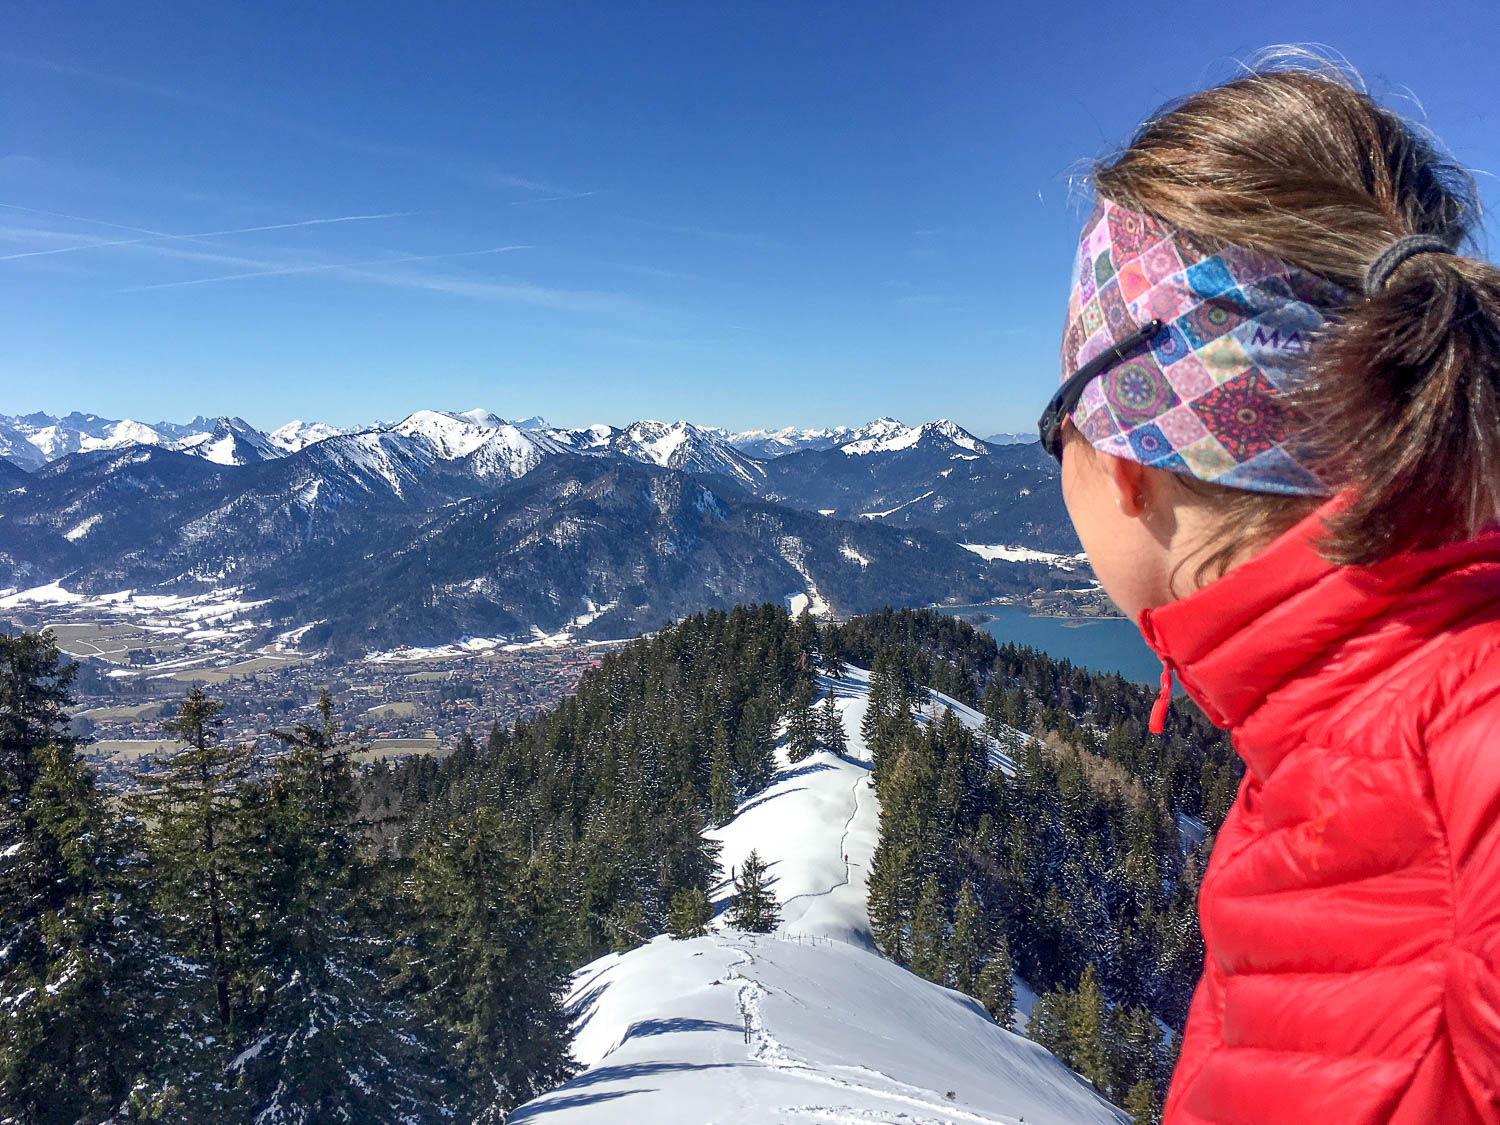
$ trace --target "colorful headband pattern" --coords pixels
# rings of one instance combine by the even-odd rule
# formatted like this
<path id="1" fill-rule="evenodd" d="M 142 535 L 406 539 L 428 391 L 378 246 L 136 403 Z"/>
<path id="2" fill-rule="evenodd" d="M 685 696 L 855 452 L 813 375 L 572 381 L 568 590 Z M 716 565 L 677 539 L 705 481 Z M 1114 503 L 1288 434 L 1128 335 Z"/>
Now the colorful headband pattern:
<path id="1" fill-rule="evenodd" d="M 1269 256 L 1234 246 L 1211 250 L 1157 218 L 1120 207 L 1100 196 L 1080 241 L 1061 356 L 1062 379 L 1152 319 L 1164 326 L 1143 350 L 1112 366 L 1088 384 L 1071 417 L 1086 439 L 1099 450 L 1143 464 L 1241 490 L 1308 496 L 1328 495 L 1328 490 L 1306 466 L 1291 431 L 1295 418 L 1281 396 L 1303 380 L 1307 352 L 1314 336 L 1353 296 L 1337 284 Z"/>

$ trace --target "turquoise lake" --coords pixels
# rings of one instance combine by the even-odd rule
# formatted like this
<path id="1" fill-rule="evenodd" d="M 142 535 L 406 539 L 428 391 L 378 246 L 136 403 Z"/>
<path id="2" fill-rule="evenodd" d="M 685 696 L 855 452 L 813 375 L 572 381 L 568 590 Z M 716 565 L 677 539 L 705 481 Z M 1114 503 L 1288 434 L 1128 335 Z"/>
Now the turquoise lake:
<path id="1" fill-rule="evenodd" d="M 946 607 L 941 612 L 962 616 L 978 613 L 990 615 L 995 619 L 979 626 L 1001 643 L 1009 642 L 1037 649 L 1055 658 L 1065 659 L 1095 671 L 1116 672 L 1128 678 L 1154 687 L 1160 680 L 1162 665 L 1143 640 L 1135 623 L 1122 619 L 1056 618 L 1031 616 L 1027 608 L 1005 605 Z"/>

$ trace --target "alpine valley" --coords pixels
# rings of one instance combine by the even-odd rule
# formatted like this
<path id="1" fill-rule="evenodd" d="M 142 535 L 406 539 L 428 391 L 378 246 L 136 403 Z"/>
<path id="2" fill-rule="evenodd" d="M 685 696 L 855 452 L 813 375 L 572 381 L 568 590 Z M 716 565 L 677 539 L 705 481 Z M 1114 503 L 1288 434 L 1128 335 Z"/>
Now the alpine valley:
<path id="1" fill-rule="evenodd" d="M 731 432 L 680 422 L 562 429 L 535 418 L 512 423 L 484 409 L 458 413 L 421 410 L 398 422 L 351 431 L 297 420 L 266 434 L 235 417 L 148 424 L 87 414 L 0 416 L 0 598 L 19 605 L 36 589 L 55 592 L 33 599 L 221 595 L 233 599 L 248 643 L 355 654 L 399 646 L 447 644 L 465 637 L 618 639 L 638 635 L 699 610 L 768 601 L 837 618 L 893 605 L 967 604 L 1088 584 L 1060 498 L 1056 465 L 1033 443 L 989 444 L 947 420 L 913 427 L 885 418 L 860 428 Z"/>

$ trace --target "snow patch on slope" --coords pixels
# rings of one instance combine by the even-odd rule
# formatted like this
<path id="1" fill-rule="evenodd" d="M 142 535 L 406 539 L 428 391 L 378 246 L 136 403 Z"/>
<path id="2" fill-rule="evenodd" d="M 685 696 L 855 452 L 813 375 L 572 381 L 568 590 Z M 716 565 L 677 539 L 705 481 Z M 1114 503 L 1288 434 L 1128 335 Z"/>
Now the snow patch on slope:
<path id="1" fill-rule="evenodd" d="M 974 553 L 987 561 L 1038 562 L 1064 569 L 1072 569 L 1080 562 L 1086 560 L 1086 554 L 1066 555 L 1017 546 L 960 543 L 961 547 Z"/>

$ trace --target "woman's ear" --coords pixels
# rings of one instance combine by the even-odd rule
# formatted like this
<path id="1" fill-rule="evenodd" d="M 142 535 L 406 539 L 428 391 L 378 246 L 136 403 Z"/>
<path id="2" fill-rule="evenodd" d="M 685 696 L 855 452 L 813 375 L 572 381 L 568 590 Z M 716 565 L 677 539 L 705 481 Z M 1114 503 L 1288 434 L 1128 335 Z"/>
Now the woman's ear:
<path id="1" fill-rule="evenodd" d="M 1132 518 L 1141 518 L 1148 510 L 1146 468 L 1137 462 L 1107 454 L 1102 454 L 1106 474 L 1117 506 L 1121 513 Z"/>

